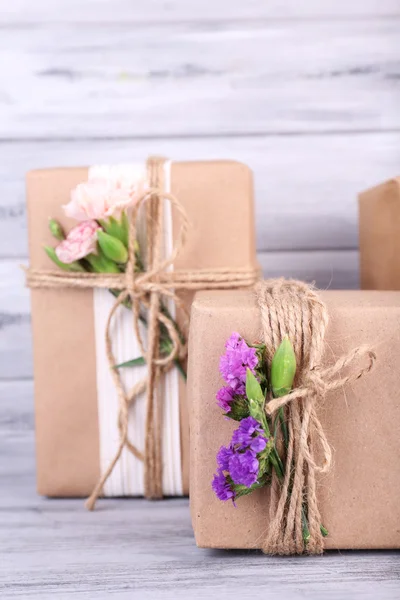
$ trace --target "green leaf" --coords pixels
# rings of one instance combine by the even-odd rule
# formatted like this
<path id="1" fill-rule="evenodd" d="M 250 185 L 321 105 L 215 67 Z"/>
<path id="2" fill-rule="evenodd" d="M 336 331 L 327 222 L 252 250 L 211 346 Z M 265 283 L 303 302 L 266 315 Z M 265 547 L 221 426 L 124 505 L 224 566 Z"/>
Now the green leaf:
<path id="1" fill-rule="evenodd" d="M 60 268 L 65 271 L 72 272 L 85 272 L 85 270 L 79 262 L 75 261 L 72 263 L 67 264 L 60 261 L 55 253 L 55 249 L 49 246 L 44 246 L 44 249 L 48 257 Z"/>
<path id="2" fill-rule="evenodd" d="M 271 375 L 270 375 L 272 391 L 274 397 L 281 397 L 286 395 L 291 391 L 296 371 L 296 359 L 292 344 L 286 335 L 275 353 L 271 363 Z"/>
<path id="3" fill-rule="evenodd" d="M 303 505 L 301 513 L 302 529 L 302 536 L 305 543 L 306 544 L 309 542 L 310 538 L 310 533 L 309 529 L 308 520 L 304 506 Z"/>
<path id="4" fill-rule="evenodd" d="M 91 254 L 85 257 L 85 259 L 90 265 L 93 271 L 99 273 L 120 273 L 120 270 L 116 263 L 108 258 L 101 252 L 97 254 Z"/>
<path id="5" fill-rule="evenodd" d="M 320 526 L 320 530 L 323 537 L 327 537 L 329 534 L 328 530 L 321 524 Z"/>
<path id="6" fill-rule="evenodd" d="M 119 364 L 114 366 L 114 369 L 124 368 L 128 367 L 143 366 L 146 364 L 144 357 L 137 357 L 136 359 L 132 359 Z"/>
<path id="7" fill-rule="evenodd" d="M 187 374 L 183 365 L 181 362 L 177 357 L 174 361 L 176 367 L 178 371 L 182 377 L 185 382 L 187 381 Z"/>
<path id="8" fill-rule="evenodd" d="M 140 366 L 144 366 L 146 363 L 144 357 L 137 357 L 136 359 L 132 359 L 118 364 L 114 366 L 114 369 L 134 367 Z M 176 367 L 184 380 L 185 382 L 187 378 L 186 373 L 182 365 L 178 359 L 175 359 L 174 362 Z"/>

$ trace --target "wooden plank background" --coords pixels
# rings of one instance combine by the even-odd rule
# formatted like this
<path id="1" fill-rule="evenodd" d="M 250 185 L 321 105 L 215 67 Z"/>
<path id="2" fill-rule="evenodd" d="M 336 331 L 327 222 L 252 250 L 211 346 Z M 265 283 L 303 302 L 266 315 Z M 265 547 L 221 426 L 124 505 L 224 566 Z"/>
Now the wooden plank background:
<path id="1" fill-rule="evenodd" d="M 303 278 L 325 288 L 358 288 L 357 192 L 400 173 L 400 3 L 396 0 L 286 0 L 206 0 L 193 2 L 184 0 L 15 0 L 0 5 L 0 397 L 5 399 L 0 412 L 0 450 L 13 456 L 13 463 L 3 461 L 0 472 L 2 485 L 14 484 L 14 495 L 2 499 L 7 507 L 19 502 L 15 493 L 30 481 L 33 487 L 32 430 L 32 369 L 29 300 L 18 265 L 28 261 L 23 174 L 31 168 L 137 160 L 154 151 L 178 159 L 236 158 L 249 164 L 255 175 L 257 242 L 260 261 L 267 276 L 285 275 Z M 26 527 L 40 528 L 40 519 L 32 516 Z"/>
<path id="2" fill-rule="evenodd" d="M 396 0 L 303 2 L 218 0 L 188 3 L 184 0 L 133 2 L 126 0 L 17 0 L 0 8 L 0 260 L 1 285 L 0 340 L 0 377 L 32 377 L 28 296 L 15 267 L 27 259 L 27 237 L 25 216 L 24 173 L 31 168 L 137 160 L 154 151 L 179 159 L 231 157 L 249 163 L 255 175 L 257 242 L 260 260 L 266 275 L 287 275 L 313 280 L 321 287 L 342 288 L 358 286 L 357 192 L 400 172 L 400 76 L 399 43 L 400 5 Z"/>
<path id="3" fill-rule="evenodd" d="M 209 1 L 189 3 L 183 0 L 164 1 L 94 0 L 89 1 L 19 0 L 0 8 L 0 358 L 0 378 L 32 377 L 28 297 L 18 265 L 27 261 L 27 237 L 25 216 L 24 175 L 30 168 L 137 160 L 154 151 L 179 159 L 232 157 L 250 164 L 255 176 L 257 239 L 260 260 L 266 275 L 289 275 L 316 281 L 320 287 L 358 287 L 357 192 L 400 172 L 400 76 L 399 45 L 400 6 L 396 0 L 341 2 L 269 2 Z"/>

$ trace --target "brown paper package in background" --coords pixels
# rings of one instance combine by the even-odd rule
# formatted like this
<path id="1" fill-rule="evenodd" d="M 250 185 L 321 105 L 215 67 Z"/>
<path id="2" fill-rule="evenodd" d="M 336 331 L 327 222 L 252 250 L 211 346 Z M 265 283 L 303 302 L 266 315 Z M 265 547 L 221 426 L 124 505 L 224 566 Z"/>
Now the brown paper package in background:
<path id="1" fill-rule="evenodd" d="M 400 177 L 388 181 L 364 192 L 359 195 L 359 226 L 360 248 L 360 263 L 361 285 L 362 289 L 389 290 L 400 290 Z"/>
<path id="2" fill-rule="evenodd" d="M 40 494 L 51 496 L 86 496 L 91 492 L 100 474 L 93 302 L 92 290 L 63 290 L 33 289 L 31 295 L 34 361 L 37 474 L 37 486 Z M 252 174 L 246 165 L 232 161 L 171 163 L 171 190 L 185 208 L 191 223 L 187 244 L 175 262 L 175 268 L 252 268 L 256 267 Z M 30 172 L 27 176 L 27 194 L 30 266 L 36 269 L 57 269 L 43 251 L 43 244 L 56 245 L 48 230 L 48 217 L 57 218 L 67 231 L 77 223 L 63 215 L 62 205 L 68 202 L 72 188 L 87 178 L 88 168 L 57 168 Z M 181 382 L 180 397 L 181 417 L 182 467 L 184 493 L 188 493 L 189 445 L 189 431 L 185 387 Z M 173 213 L 173 227 L 175 236 L 179 224 L 177 215 Z M 185 295 L 185 300 L 189 306 L 193 295 Z"/>
<path id="3" fill-rule="evenodd" d="M 330 473 L 319 477 L 318 494 L 323 523 L 330 532 L 324 543 L 328 549 L 400 548 L 400 367 L 400 292 L 331 291 L 320 294 L 328 307 L 330 319 L 326 340 L 326 364 L 332 364 L 336 358 L 361 344 L 373 345 L 378 357 L 374 370 L 356 382 L 328 395 L 323 406 L 319 408 L 319 415 L 334 453 L 334 464 Z M 224 344 L 232 332 L 236 331 L 249 341 L 261 340 L 261 323 L 253 292 L 247 291 L 199 292 L 193 303 L 190 335 L 188 391 L 191 433 L 190 495 L 192 519 L 197 545 L 201 547 L 235 549 L 260 548 L 267 531 L 269 519 L 269 489 L 264 488 L 238 500 L 236 509 L 231 501 L 222 502 L 216 498 L 211 488 L 212 477 L 216 470 L 216 455 L 221 445 L 228 445 L 236 423 L 225 418 L 216 403 L 215 394 L 223 382 L 219 373 L 219 359 L 224 351 Z"/>

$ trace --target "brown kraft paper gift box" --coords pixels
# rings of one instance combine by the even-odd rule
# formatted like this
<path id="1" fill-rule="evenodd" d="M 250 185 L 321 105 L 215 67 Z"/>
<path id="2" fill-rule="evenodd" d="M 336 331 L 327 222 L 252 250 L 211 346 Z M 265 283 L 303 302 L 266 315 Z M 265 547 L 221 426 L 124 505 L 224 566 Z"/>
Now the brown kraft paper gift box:
<path id="1" fill-rule="evenodd" d="M 359 194 L 359 217 L 360 257 L 361 285 L 362 289 L 391 290 L 400 290 L 400 176 Z"/>
<path id="2" fill-rule="evenodd" d="M 60 289 L 33 289 L 31 295 L 34 360 L 37 470 L 37 486 L 40 494 L 51 496 L 86 496 L 91 492 L 100 475 L 98 411 L 96 389 L 96 365 L 94 331 L 93 290 Z M 208 162 L 172 162 L 170 169 L 171 191 L 180 201 L 187 213 L 191 226 L 186 244 L 174 263 L 174 268 L 196 269 L 225 267 L 250 269 L 256 266 L 255 249 L 252 173 L 244 164 L 232 161 L 212 161 Z M 56 245 L 48 230 L 49 216 L 57 218 L 67 231 L 77 223 L 65 217 L 62 208 L 69 200 L 71 190 L 88 177 L 88 168 L 56 168 L 29 172 L 27 176 L 27 190 L 30 266 L 36 269 L 56 269 L 43 250 L 43 244 Z M 188 437 L 189 433 L 185 386 L 180 378 L 179 389 L 182 482 L 184 495 L 188 493 L 188 472 L 189 464 Z M 178 225 L 177 213 L 172 212 L 172 229 L 175 237 Z M 185 294 L 185 301 L 189 307 L 193 294 Z"/>
<path id="3" fill-rule="evenodd" d="M 400 548 L 400 470 L 398 464 L 400 453 L 400 292 L 329 291 L 320 294 L 326 303 L 330 317 L 326 340 L 325 360 L 327 365 L 343 354 L 362 344 L 373 346 L 377 355 L 376 367 L 364 377 L 345 387 L 328 393 L 324 405 L 318 408 L 319 416 L 334 454 L 332 471 L 318 478 L 318 495 L 322 521 L 329 532 L 324 544 L 327 549 Z M 219 358 L 223 354 L 225 342 L 234 330 L 249 341 L 259 340 L 262 328 L 254 294 L 250 291 L 199 292 L 193 303 L 189 351 L 189 373 L 188 388 L 191 434 L 190 492 L 192 520 L 197 546 L 210 548 L 243 549 L 260 548 L 268 530 L 269 512 L 269 488 L 264 488 L 237 500 L 236 509 L 231 501 L 222 502 L 215 497 L 211 487 L 212 477 L 216 470 L 216 455 L 221 445 L 228 445 L 235 423 L 224 417 L 214 397 L 222 382 L 219 372 Z"/>

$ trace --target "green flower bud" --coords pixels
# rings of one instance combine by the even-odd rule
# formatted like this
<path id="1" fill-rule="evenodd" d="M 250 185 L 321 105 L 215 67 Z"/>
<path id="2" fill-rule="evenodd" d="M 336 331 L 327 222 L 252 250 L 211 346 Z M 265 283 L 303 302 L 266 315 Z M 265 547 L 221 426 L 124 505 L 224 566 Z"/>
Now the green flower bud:
<path id="1" fill-rule="evenodd" d="M 249 368 L 247 368 L 246 373 L 246 393 L 248 400 L 249 412 L 251 416 L 259 422 L 263 424 L 264 418 L 264 406 L 265 400 L 263 392 L 261 387 L 255 376 Z"/>
<path id="2" fill-rule="evenodd" d="M 100 253 L 99 255 L 91 254 L 85 257 L 85 260 L 88 261 L 94 272 L 101 273 L 120 273 L 120 270 L 115 262 L 106 257 L 104 254 Z"/>
<path id="3" fill-rule="evenodd" d="M 122 264 L 126 263 L 128 258 L 128 252 L 126 248 L 122 242 L 117 238 L 103 231 L 99 230 L 97 234 L 98 238 L 98 242 L 101 249 L 105 256 L 109 259 L 117 263 Z"/>
<path id="4" fill-rule="evenodd" d="M 291 391 L 296 371 L 296 359 L 293 347 L 288 337 L 285 337 L 276 351 L 272 360 L 271 367 L 271 373 L 270 380 L 272 391 L 274 397 L 281 397 L 288 394 Z"/>
<path id="5" fill-rule="evenodd" d="M 249 368 L 247 368 L 246 373 L 246 394 L 249 400 L 252 399 L 259 403 L 263 403 L 265 398 L 260 385 L 258 381 L 255 376 Z"/>
<path id="6" fill-rule="evenodd" d="M 65 235 L 64 231 L 62 227 L 58 221 L 50 217 L 49 222 L 49 229 L 54 238 L 60 241 L 64 240 L 65 239 Z"/>
<path id="7" fill-rule="evenodd" d="M 105 220 L 101 220 L 100 223 L 106 233 L 116 238 L 122 242 L 126 248 L 128 247 L 129 227 L 129 223 L 127 215 L 124 210 L 119 221 L 112 216 Z"/>
<path id="8" fill-rule="evenodd" d="M 60 268 L 66 271 L 73 272 L 84 272 L 85 270 L 80 263 L 76 261 L 72 263 L 68 264 L 61 262 L 58 258 L 55 252 L 54 248 L 48 246 L 44 246 L 44 249 L 48 257 Z"/>
<path id="9" fill-rule="evenodd" d="M 263 423 L 263 410 L 262 406 L 258 402 L 253 399 L 249 399 L 248 403 L 249 407 L 249 412 L 250 416 L 260 423 Z"/>

